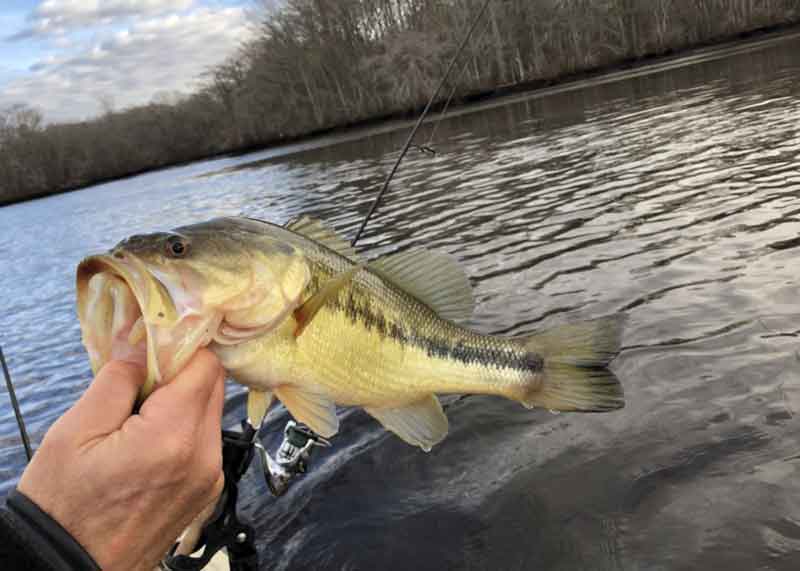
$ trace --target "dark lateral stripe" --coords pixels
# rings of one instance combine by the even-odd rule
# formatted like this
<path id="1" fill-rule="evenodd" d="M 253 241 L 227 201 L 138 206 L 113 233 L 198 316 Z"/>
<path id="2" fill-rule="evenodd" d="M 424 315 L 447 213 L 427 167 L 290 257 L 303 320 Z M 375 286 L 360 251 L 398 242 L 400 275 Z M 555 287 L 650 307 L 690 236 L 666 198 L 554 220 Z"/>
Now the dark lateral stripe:
<path id="1" fill-rule="evenodd" d="M 400 343 L 423 350 L 430 358 L 451 359 L 467 365 L 490 366 L 498 366 L 528 372 L 541 370 L 544 364 L 542 359 L 537 355 L 502 347 L 477 344 L 443 337 L 429 337 L 417 335 L 401 324 L 387 319 L 381 312 L 375 312 L 366 304 L 358 303 L 357 294 L 351 289 L 343 300 L 341 295 L 330 303 L 331 310 L 343 312 L 352 323 L 362 326 L 369 332 L 374 330 L 379 334 Z"/>
<path id="2" fill-rule="evenodd" d="M 410 344 L 424 349 L 429 357 L 455 360 L 468 365 L 477 365 L 486 367 L 497 366 L 523 371 L 529 371 L 528 361 L 524 353 L 493 347 L 482 347 L 459 341 L 454 343 L 450 340 L 438 338 L 417 338 L 411 340 Z"/>

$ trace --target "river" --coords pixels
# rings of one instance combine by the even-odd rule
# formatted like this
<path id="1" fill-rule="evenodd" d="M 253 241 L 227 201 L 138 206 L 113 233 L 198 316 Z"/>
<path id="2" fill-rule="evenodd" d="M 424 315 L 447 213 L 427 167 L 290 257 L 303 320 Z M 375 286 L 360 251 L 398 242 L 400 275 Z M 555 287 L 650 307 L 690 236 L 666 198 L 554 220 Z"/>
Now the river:
<path id="1" fill-rule="evenodd" d="M 795 569 L 800 561 L 800 393 L 798 274 L 800 247 L 800 39 L 790 39 L 712 60 L 694 59 L 668 69 L 611 82 L 590 81 L 572 88 L 459 111 L 421 132 L 436 154 L 411 150 L 358 248 L 369 257 L 418 245 L 450 253 L 462 262 L 474 285 L 478 310 L 469 325 L 488 334 L 522 335 L 560 324 L 626 311 L 624 349 L 613 366 L 625 389 L 627 408 L 605 415 L 553 414 L 494 397 L 445 398 L 451 434 L 429 454 L 404 444 L 360 410 L 343 410 L 340 433 L 284 498 L 273 499 L 254 470 L 243 481 L 242 511 L 256 524 L 265 568 L 301 570 L 582 569 Z M 74 310 L 74 268 L 84 254 L 104 250 L 129 234 L 169 228 L 218 216 L 242 214 L 281 223 L 302 212 L 318 217 L 351 238 L 407 135 L 407 130 L 384 128 L 163 170 L 40 200 L 0 208 L 0 337 L 34 443 L 87 385 L 91 377 Z M 25 464 L 13 414 L 4 392 L 0 394 L 0 496 L 14 484 Z M 281 409 L 272 410 L 263 441 L 274 450 L 287 417 Z M 225 424 L 234 425 L 243 414 L 243 391 L 230 385 Z"/>

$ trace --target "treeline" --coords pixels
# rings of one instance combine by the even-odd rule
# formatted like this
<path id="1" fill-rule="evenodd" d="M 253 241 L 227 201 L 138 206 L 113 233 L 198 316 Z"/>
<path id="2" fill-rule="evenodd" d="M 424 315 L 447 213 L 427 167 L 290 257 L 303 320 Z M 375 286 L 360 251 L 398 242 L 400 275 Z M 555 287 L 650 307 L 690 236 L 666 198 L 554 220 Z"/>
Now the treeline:
<path id="1" fill-rule="evenodd" d="M 68 124 L 45 124 L 38 112 L 20 104 L 0 111 L 0 203 L 46 194 L 210 155 L 258 146 L 320 130 L 411 110 L 425 104 L 482 0 L 286 0 L 276 11 L 265 7 L 255 14 L 257 33 L 234 57 L 208 71 L 203 89 L 190 95 L 118 111 L 108 110 L 94 120 Z M 494 0 L 460 63 L 451 88 L 456 88 L 456 96 L 538 81 L 648 55 L 660 54 L 754 30 L 799 21 L 800 5 L 796 0 Z"/>

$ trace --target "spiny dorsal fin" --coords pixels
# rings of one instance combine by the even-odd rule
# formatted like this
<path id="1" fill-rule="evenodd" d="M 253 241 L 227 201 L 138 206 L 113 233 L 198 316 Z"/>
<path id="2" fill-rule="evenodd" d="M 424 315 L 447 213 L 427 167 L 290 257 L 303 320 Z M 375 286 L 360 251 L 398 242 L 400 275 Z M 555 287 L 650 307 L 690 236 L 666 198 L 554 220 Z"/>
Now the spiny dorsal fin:
<path id="1" fill-rule="evenodd" d="M 453 320 L 466 320 L 473 314 L 474 304 L 469 279 L 459 264 L 449 255 L 421 249 L 413 249 L 406 252 L 390 255 L 370 263 L 369 267 L 374 273 L 398 286 L 405 291 L 427 305 L 443 318 Z"/>
<path id="2" fill-rule="evenodd" d="M 356 261 L 357 259 L 357 254 L 348 241 L 326 225 L 320 220 L 311 217 L 307 215 L 302 215 L 297 218 L 290 220 L 285 226 L 285 228 L 317 242 L 347 258 Z"/>

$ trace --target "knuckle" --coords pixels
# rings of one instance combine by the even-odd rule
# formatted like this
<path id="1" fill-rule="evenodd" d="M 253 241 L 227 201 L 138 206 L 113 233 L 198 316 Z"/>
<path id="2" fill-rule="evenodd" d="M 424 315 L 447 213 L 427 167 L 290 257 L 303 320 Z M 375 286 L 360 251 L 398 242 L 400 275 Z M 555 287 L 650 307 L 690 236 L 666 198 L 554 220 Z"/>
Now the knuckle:
<path id="1" fill-rule="evenodd" d="M 139 372 L 137 366 L 128 362 L 116 360 L 112 360 L 105 364 L 100 372 L 101 373 L 106 376 L 115 377 L 126 377 L 135 375 Z"/>
<path id="2" fill-rule="evenodd" d="M 79 448 L 81 443 L 82 434 L 77 434 L 69 429 L 64 422 L 64 417 L 55 422 L 46 433 L 39 446 L 39 450 L 45 450 L 47 455 L 54 455 L 64 450 L 69 451 L 73 451 Z"/>
<path id="3" fill-rule="evenodd" d="M 173 484 L 180 484 L 189 495 L 199 499 L 211 496 L 216 497 L 221 491 L 224 480 L 222 468 L 222 458 L 221 453 L 212 453 L 205 447 L 197 448 L 197 444 L 191 434 L 180 431 L 174 431 L 169 434 L 165 435 L 160 444 L 157 462 L 157 467 L 165 478 Z"/>
<path id="4" fill-rule="evenodd" d="M 219 484 L 222 480 L 220 472 L 206 466 L 199 471 L 197 475 L 197 488 L 199 493 L 204 496 L 211 495 L 215 493 Z"/>
<path id="5" fill-rule="evenodd" d="M 207 454 L 198 461 L 197 472 L 200 480 L 206 489 L 210 491 L 217 485 L 217 481 L 222 478 L 222 461 L 221 456 L 212 456 Z"/>
<path id="6" fill-rule="evenodd" d="M 217 356 L 210 350 L 206 348 L 202 348 L 198 353 L 196 357 L 198 364 L 202 367 L 204 371 L 207 371 L 207 376 L 212 379 L 216 379 L 219 374 L 219 370 L 221 369 L 221 365 Z"/>
<path id="7" fill-rule="evenodd" d="M 182 444 L 177 447 L 173 453 L 173 463 L 177 464 L 181 469 L 185 469 L 190 462 L 192 458 L 192 451 L 186 444 Z"/>
<path id="8" fill-rule="evenodd" d="M 171 433 L 164 438 L 160 446 L 160 458 L 163 464 L 173 470 L 179 470 L 185 467 L 191 458 L 192 452 L 191 445 L 182 435 L 175 433 Z"/>
<path id="9" fill-rule="evenodd" d="M 222 493 L 224 486 L 225 481 L 224 477 L 221 472 L 212 484 L 211 493 L 211 497 L 215 498 L 219 497 Z"/>
<path id="10" fill-rule="evenodd" d="M 206 347 L 203 347 L 200 351 L 200 353 L 204 359 L 206 359 L 209 364 L 216 369 L 220 367 L 220 363 L 219 359 L 215 353 Z"/>

